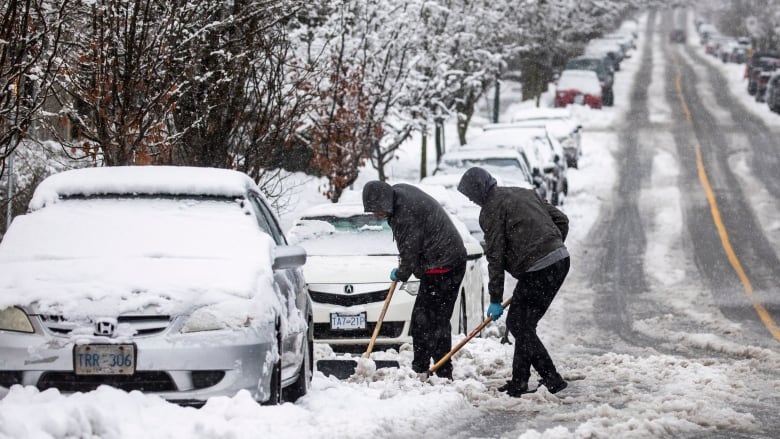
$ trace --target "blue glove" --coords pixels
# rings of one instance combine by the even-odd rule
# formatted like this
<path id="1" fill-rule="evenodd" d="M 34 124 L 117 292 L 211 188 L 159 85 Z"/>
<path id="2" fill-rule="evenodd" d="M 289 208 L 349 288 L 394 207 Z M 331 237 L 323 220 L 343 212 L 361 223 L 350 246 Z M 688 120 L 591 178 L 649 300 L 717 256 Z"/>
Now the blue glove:
<path id="1" fill-rule="evenodd" d="M 503 308 L 501 304 L 499 303 L 490 303 L 490 304 L 487 311 L 487 315 L 488 317 L 492 317 L 494 321 L 501 317 L 503 313 Z"/>
<path id="2" fill-rule="evenodd" d="M 393 268 L 390 273 L 390 280 L 393 281 L 398 281 L 397 273 L 398 269 L 397 268 Z"/>

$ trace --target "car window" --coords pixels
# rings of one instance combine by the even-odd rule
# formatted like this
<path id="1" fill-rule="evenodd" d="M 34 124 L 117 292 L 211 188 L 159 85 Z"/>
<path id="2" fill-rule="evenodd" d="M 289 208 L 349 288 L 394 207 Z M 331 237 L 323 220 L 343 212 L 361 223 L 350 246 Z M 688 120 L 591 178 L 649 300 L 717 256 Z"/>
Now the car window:
<path id="1" fill-rule="evenodd" d="M 249 199 L 255 213 L 260 228 L 270 235 L 273 238 L 277 245 L 286 245 L 286 241 L 282 232 L 264 201 L 263 201 L 255 194 L 250 194 Z"/>

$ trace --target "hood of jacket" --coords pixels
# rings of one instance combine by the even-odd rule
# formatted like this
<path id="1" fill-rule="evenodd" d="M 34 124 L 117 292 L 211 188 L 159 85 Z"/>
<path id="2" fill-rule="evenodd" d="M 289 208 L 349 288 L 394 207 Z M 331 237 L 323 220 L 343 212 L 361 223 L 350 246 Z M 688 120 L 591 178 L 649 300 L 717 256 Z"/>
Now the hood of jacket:
<path id="1" fill-rule="evenodd" d="M 368 182 L 364 187 L 362 194 L 364 209 L 367 212 L 385 212 L 392 217 L 393 211 L 394 194 L 392 186 L 385 182 L 376 180 Z"/>
<path id="2" fill-rule="evenodd" d="M 479 206 L 483 206 L 487 199 L 490 189 L 497 184 L 496 180 L 491 176 L 489 172 L 479 167 L 472 167 L 464 173 L 457 187 L 458 191 L 462 193 Z"/>

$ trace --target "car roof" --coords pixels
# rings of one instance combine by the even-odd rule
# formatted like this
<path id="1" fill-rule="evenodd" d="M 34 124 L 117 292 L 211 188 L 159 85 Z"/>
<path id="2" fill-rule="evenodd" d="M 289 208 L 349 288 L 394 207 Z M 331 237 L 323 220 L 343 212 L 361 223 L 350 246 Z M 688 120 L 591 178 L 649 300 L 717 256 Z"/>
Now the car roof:
<path id="1" fill-rule="evenodd" d="M 519 154 L 516 150 L 509 148 L 494 148 L 490 147 L 469 149 L 464 145 L 458 150 L 447 152 L 442 156 L 442 160 L 447 159 L 461 160 L 468 159 L 502 158 L 515 158 L 519 159 Z"/>
<path id="2" fill-rule="evenodd" d="M 29 206 L 31 210 L 39 209 L 62 198 L 78 196 L 123 195 L 179 195 L 233 197 L 241 197 L 251 190 L 259 192 L 256 183 L 244 173 L 232 170 L 212 168 L 165 166 L 119 166 L 76 169 L 52 175 L 43 181 L 36 189 Z"/>

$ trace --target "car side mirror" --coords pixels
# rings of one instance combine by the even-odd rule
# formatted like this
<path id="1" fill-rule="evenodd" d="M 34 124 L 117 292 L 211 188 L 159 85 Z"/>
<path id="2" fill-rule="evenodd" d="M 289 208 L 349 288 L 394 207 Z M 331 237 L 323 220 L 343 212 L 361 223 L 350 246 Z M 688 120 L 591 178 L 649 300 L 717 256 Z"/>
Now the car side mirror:
<path id="1" fill-rule="evenodd" d="M 299 246 L 276 246 L 272 270 L 277 270 L 297 268 L 302 266 L 306 263 L 307 255 L 305 249 Z"/>

